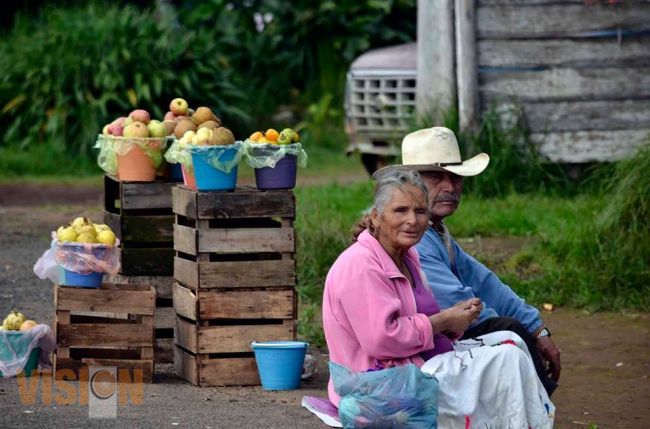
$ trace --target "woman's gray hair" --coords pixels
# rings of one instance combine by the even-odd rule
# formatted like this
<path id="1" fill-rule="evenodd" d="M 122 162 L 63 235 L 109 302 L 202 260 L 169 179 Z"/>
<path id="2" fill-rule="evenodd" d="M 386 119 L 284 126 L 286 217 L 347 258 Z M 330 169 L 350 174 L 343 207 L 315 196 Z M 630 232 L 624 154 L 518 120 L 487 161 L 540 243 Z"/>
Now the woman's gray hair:
<path id="1" fill-rule="evenodd" d="M 398 188 L 403 191 L 409 185 L 419 188 L 423 193 L 425 197 L 426 207 L 428 207 L 428 193 L 425 185 L 419 173 L 414 170 L 390 170 L 377 176 L 373 206 L 380 214 L 383 211 L 384 207 L 390 200 L 392 196 L 392 192 L 394 188 Z"/>

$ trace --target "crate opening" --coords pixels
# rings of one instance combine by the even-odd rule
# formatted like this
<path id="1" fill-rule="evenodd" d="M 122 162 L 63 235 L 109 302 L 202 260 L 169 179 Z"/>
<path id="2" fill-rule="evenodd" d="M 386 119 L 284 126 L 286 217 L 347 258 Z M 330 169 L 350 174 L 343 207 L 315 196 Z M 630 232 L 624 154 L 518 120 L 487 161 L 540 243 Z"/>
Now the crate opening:
<path id="1" fill-rule="evenodd" d="M 156 300 L 156 307 L 159 308 L 173 307 L 173 298 L 165 298 L 157 297 Z"/>
<path id="2" fill-rule="evenodd" d="M 155 338 L 158 339 L 173 339 L 174 337 L 174 329 L 172 328 L 158 328 L 160 329 L 155 329 Z"/>
<path id="3" fill-rule="evenodd" d="M 87 314 L 70 314 L 70 324 L 137 324 L 138 321 L 126 314 L 113 313 L 109 315 L 106 313 L 97 313 L 97 315 L 93 315 L 89 313 Z"/>
<path id="4" fill-rule="evenodd" d="M 245 326 L 268 325 L 283 325 L 286 319 L 210 319 L 205 322 L 208 322 L 208 326 Z"/>
<path id="5" fill-rule="evenodd" d="M 131 348 L 120 349 L 108 348 L 69 348 L 69 354 L 71 359 L 79 360 L 84 359 L 116 359 L 135 360 L 139 360 L 141 354 L 139 349 Z"/>

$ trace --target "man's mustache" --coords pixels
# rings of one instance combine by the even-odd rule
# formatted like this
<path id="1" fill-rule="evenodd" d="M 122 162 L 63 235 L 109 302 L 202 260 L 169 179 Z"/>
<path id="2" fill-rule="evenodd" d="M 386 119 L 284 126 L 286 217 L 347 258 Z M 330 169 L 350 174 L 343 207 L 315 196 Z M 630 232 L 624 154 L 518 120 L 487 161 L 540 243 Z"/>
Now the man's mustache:
<path id="1" fill-rule="evenodd" d="M 447 202 L 458 203 L 459 201 L 459 197 L 456 193 L 452 192 L 448 193 L 442 193 L 437 196 L 436 197 L 433 202 L 435 203 L 440 202 Z"/>

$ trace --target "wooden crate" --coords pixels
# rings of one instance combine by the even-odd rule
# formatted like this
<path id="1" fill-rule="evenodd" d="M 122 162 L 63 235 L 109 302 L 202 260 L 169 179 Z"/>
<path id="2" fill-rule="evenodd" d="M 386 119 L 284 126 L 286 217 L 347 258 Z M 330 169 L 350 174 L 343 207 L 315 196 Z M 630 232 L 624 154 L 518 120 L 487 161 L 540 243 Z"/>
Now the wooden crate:
<path id="1" fill-rule="evenodd" d="M 164 276 L 173 274 L 173 228 L 174 218 L 171 208 L 171 190 L 175 182 L 160 180 L 153 182 L 121 182 L 107 175 L 104 180 L 105 188 L 104 222 L 110 226 L 120 240 L 121 274 L 131 276 Z"/>
<path id="2" fill-rule="evenodd" d="M 174 304 L 177 315 L 174 336 L 175 345 L 174 365 L 176 374 L 195 384 L 203 386 L 224 385 L 256 385 L 260 383 L 256 365 L 251 348 L 251 342 L 255 340 L 263 341 L 296 339 L 295 309 L 296 295 L 293 287 L 261 289 L 191 289 L 175 283 L 174 288 Z"/>
<path id="3" fill-rule="evenodd" d="M 153 380 L 155 290 L 150 285 L 119 284 L 105 283 L 98 289 L 89 289 L 56 285 L 54 290 L 55 304 L 55 331 L 57 346 L 54 362 L 55 375 L 58 380 L 63 376 L 58 370 L 67 369 L 72 370 L 79 380 L 79 369 L 92 366 L 112 366 L 130 371 L 132 381 L 139 378 L 136 373 L 141 371 L 143 381 L 149 383 Z"/>
<path id="4" fill-rule="evenodd" d="M 119 275 L 109 276 L 109 282 L 115 283 L 128 284 L 151 285 L 156 291 L 156 309 L 154 318 L 155 338 L 154 358 L 156 363 L 172 363 L 174 354 L 173 347 L 173 338 L 176 315 L 173 306 L 173 295 L 172 291 L 173 277 L 169 276 L 127 276 Z"/>
<path id="5" fill-rule="evenodd" d="M 295 198 L 291 191 L 262 191 L 249 187 L 240 187 L 232 192 L 199 192 L 178 186 L 172 189 L 172 205 L 175 216 L 174 233 L 174 274 L 173 299 L 176 316 L 174 335 L 174 365 L 176 374 L 195 384 L 202 386 L 223 385 L 256 385 L 260 382 L 254 357 L 250 345 L 252 341 L 287 340 L 296 338 L 296 314 L 295 231 L 293 225 L 295 217 Z"/>
<path id="6" fill-rule="evenodd" d="M 241 187 L 234 192 L 195 192 L 183 187 L 175 187 L 172 191 L 173 212 L 177 215 L 174 227 L 174 278 L 186 286 L 196 289 L 228 287 L 228 288 L 275 287 L 296 286 L 295 266 L 295 232 L 293 225 L 295 214 L 295 199 L 292 191 L 270 191 L 262 192 L 253 188 Z"/>

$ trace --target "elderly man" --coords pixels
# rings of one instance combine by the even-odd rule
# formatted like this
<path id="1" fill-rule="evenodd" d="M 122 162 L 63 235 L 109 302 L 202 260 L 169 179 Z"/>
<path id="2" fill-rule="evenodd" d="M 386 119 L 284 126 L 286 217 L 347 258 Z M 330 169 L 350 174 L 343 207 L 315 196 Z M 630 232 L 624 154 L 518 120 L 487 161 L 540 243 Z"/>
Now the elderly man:
<path id="1" fill-rule="evenodd" d="M 458 144 L 452 131 L 441 126 L 417 131 L 407 135 L 402 142 L 402 167 L 419 171 L 427 187 L 431 204 L 429 228 L 417 246 L 424 273 L 441 307 L 448 308 L 461 301 L 477 297 L 483 302 L 484 308 L 478 319 L 464 334 L 464 338 L 473 338 L 493 331 L 506 330 L 515 332 L 526 342 L 538 374 L 549 395 L 556 389 L 561 369 L 559 350 L 552 340 L 550 331 L 544 325 L 537 310 L 519 297 L 491 271 L 464 251 L 451 236 L 442 219 L 455 213 L 459 204 L 465 176 L 474 176 L 481 173 L 489 163 L 489 155 L 482 153 L 465 161 L 461 160 Z M 373 177 L 382 174 L 382 170 L 378 170 Z"/>

